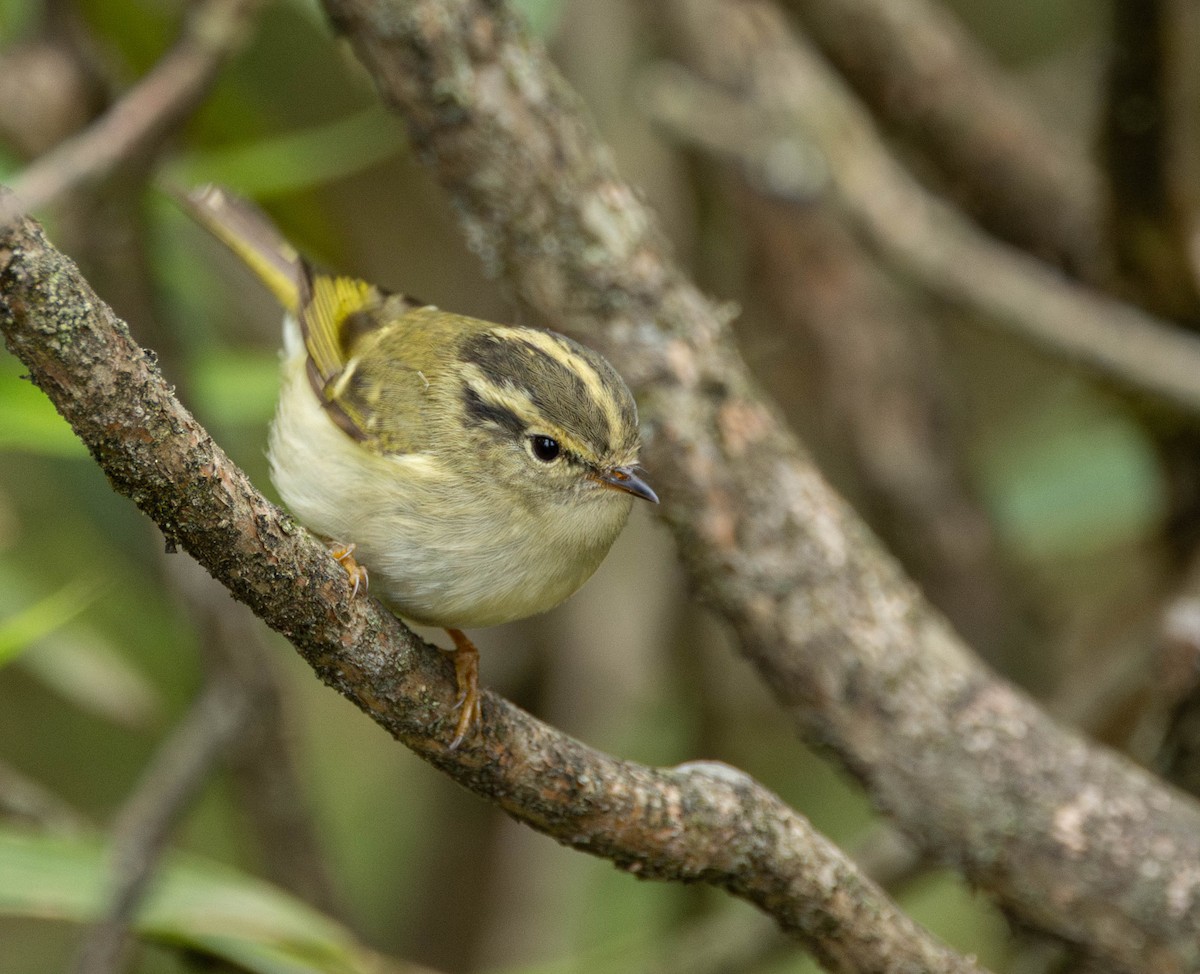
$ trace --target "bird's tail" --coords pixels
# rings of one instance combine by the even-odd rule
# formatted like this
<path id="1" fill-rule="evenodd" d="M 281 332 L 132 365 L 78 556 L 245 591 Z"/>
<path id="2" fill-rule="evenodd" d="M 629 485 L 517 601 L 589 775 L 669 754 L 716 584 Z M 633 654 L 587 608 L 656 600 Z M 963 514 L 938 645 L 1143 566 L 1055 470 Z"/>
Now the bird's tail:
<path id="1" fill-rule="evenodd" d="M 231 250 L 264 284 L 286 310 L 294 314 L 299 313 L 302 293 L 308 273 L 300 255 L 282 235 L 266 214 L 252 203 L 210 183 L 189 192 L 173 192 L 181 205 L 191 216 Z"/>

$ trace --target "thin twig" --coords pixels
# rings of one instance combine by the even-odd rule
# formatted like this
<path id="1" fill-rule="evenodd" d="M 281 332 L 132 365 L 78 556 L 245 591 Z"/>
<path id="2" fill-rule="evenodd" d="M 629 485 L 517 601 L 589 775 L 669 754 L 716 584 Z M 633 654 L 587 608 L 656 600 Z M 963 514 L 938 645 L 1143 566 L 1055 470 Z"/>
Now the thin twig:
<path id="1" fill-rule="evenodd" d="M 107 909 L 106 915 L 88 930 L 73 969 L 79 974 L 115 974 L 122 969 L 131 943 L 130 927 L 174 826 L 212 772 L 213 765 L 240 731 L 249 712 L 247 696 L 237 687 L 217 680 L 207 685 L 184 718 L 159 749 L 130 798 L 121 809 L 113 828 Z"/>
<path id="2" fill-rule="evenodd" d="M 263 0 L 207 0 L 189 12 L 182 35 L 174 46 L 148 74 L 91 126 L 62 142 L 15 177 L 10 183 L 13 195 L 0 200 L 0 227 L 8 224 L 20 215 L 41 208 L 77 186 L 101 179 L 133 157 L 151 154 L 191 113 L 207 92 L 219 70 L 246 38 L 254 15 Z"/>
<path id="3" fill-rule="evenodd" d="M 371 600 L 352 597 L 346 574 L 321 545 L 263 498 L 178 402 L 149 357 L 30 220 L 0 239 L 0 332 L 102 465 L 114 487 L 134 499 L 172 541 L 185 548 L 269 624 L 289 637 L 319 675 L 416 752 L 519 819 L 573 847 L 608 859 L 644 878 L 707 882 L 757 904 L 833 970 L 863 972 L 973 972 L 980 967 L 943 946 L 905 915 L 804 819 L 747 776 L 723 765 L 695 764 L 662 770 L 616 760 L 547 727 L 491 694 L 485 694 L 482 732 L 455 752 L 446 750 L 454 723 L 455 685 L 451 663 Z"/>

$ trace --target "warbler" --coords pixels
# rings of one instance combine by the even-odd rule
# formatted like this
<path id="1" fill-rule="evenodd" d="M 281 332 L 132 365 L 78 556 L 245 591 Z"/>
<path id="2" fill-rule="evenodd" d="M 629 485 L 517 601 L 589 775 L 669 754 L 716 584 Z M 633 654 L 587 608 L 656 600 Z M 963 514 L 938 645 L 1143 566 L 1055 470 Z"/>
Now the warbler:
<path id="1" fill-rule="evenodd" d="M 462 629 L 496 625 L 549 610 L 575 592 L 595 571 L 626 522 L 635 498 L 659 502 L 637 465 L 640 440 L 636 403 L 622 378 L 601 355 L 564 336 L 535 328 L 496 324 L 448 312 L 360 280 L 315 270 L 256 206 L 211 185 L 186 195 L 184 207 L 252 270 L 285 309 L 280 395 L 267 449 L 272 480 L 285 504 L 304 525 L 327 540 L 358 588 L 368 579 L 390 609 L 408 620 L 446 628 L 454 643 L 458 717 L 450 748 L 457 748 L 479 721 L 478 652 Z"/>

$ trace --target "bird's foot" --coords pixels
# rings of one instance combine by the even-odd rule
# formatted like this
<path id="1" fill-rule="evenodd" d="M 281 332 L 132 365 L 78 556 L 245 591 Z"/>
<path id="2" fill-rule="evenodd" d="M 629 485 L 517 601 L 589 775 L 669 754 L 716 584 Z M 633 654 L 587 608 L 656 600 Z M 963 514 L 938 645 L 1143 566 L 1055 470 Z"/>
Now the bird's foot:
<path id="1" fill-rule="evenodd" d="M 447 628 L 446 631 L 455 644 L 455 649 L 445 651 L 452 652 L 458 691 L 454 710 L 458 712 L 458 719 L 455 730 L 455 735 L 447 749 L 456 750 L 469 733 L 478 727 L 481 719 L 481 696 L 478 684 L 478 650 L 470 639 L 460 630 Z"/>
<path id="2" fill-rule="evenodd" d="M 330 555 L 339 563 L 346 572 L 352 587 L 352 597 L 356 597 L 361 592 L 365 595 L 369 588 L 369 575 L 368 570 L 354 559 L 353 554 L 356 546 L 352 543 L 331 542 L 329 546 Z"/>

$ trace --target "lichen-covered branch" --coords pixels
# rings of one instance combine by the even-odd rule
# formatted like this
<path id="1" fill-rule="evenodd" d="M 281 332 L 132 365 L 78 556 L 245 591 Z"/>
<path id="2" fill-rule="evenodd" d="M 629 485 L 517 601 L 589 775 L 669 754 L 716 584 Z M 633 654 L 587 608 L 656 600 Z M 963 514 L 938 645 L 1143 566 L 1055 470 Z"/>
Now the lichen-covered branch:
<path id="1" fill-rule="evenodd" d="M 118 491 L 128 496 L 159 525 L 169 543 L 183 547 L 271 626 L 288 637 L 317 673 L 410 748 L 519 819 L 571 846 L 608 859 L 644 878 L 707 882 L 757 904 L 834 971 L 898 974 L 909 970 L 969 974 L 980 968 L 941 945 L 903 913 L 840 852 L 776 797 L 735 769 L 703 762 L 665 771 L 620 761 L 573 741 L 488 693 L 482 733 L 455 752 L 445 750 L 455 724 L 452 665 L 373 601 L 351 598 L 346 574 L 321 545 L 262 497 L 176 399 L 152 361 L 64 257 L 49 246 L 35 224 L 24 220 L 0 236 L 0 334 L 83 440 Z"/>
<path id="2" fill-rule="evenodd" d="M 324 0 L 337 28 L 349 38 L 386 100 L 407 118 L 414 145 L 447 189 L 479 254 L 532 309 L 603 344 L 635 387 L 644 412 L 647 463 L 668 500 L 665 507 L 695 586 L 734 625 L 745 651 L 809 737 L 829 746 L 865 782 L 874 797 L 925 849 L 956 864 L 1023 918 L 1132 969 L 1183 972 L 1200 966 L 1200 814 L 1195 805 L 1123 759 L 1054 724 L 1033 703 L 982 667 L 902 575 L 849 509 L 829 489 L 770 407 L 762 402 L 723 324 L 728 314 L 701 296 L 674 264 L 652 216 L 619 176 L 585 120 L 576 99 L 502 4 L 481 0 Z M 745 40 L 714 18 L 708 26 L 728 46 Z"/>

